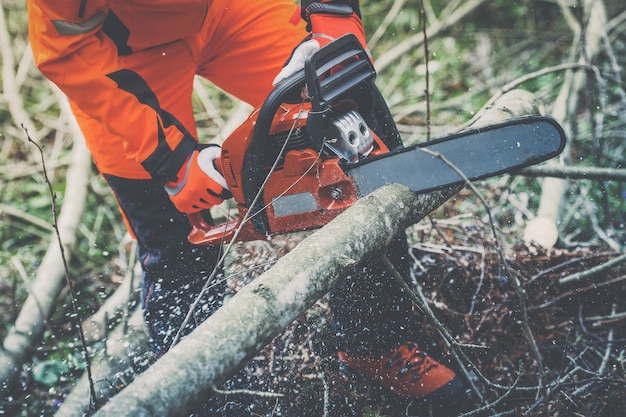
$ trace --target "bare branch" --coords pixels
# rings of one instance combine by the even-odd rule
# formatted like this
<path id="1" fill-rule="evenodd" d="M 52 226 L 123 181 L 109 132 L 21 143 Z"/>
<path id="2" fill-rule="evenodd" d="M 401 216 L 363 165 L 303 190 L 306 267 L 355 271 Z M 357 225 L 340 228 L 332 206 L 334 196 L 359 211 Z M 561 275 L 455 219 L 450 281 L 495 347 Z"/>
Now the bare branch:
<path id="1" fill-rule="evenodd" d="M 24 125 L 29 132 L 35 133 L 36 129 L 32 120 L 24 109 L 23 101 L 19 91 L 20 85 L 16 83 L 14 68 L 15 68 L 15 61 L 9 33 L 3 7 L 0 7 L 0 55 L 2 58 L 2 84 L 3 94 L 12 118 L 16 126 Z"/>
<path id="2" fill-rule="evenodd" d="M 595 267 L 583 272 L 574 274 L 563 278 L 559 279 L 559 284 L 563 286 L 572 285 L 572 284 L 587 280 L 592 277 L 599 273 L 609 270 L 614 267 L 626 262 L 626 253 L 625 253 L 601 265 Z"/>
<path id="3" fill-rule="evenodd" d="M 602 181 L 618 181 L 622 182 L 626 181 L 626 169 L 601 168 L 595 167 L 558 166 L 536 166 L 523 169 L 519 174 L 527 176 L 538 177 L 551 177 L 567 179 L 582 179 Z"/>
<path id="4" fill-rule="evenodd" d="M 528 223 L 524 234 L 527 241 L 536 243 L 547 248 L 552 247 L 558 238 L 558 230 L 557 226 L 563 200 L 567 187 L 567 182 L 558 178 L 547 178 L 542 181 L 542 192 L 537 216 Z M 587 18 L 578 38 L 579 42 L 571 46 L 571 54 L 578 56 L 577 63 L 583 65 L 590 65 L 596 56 L 601 50 L 602 40 L 607 18 L 604 3 L 600 0 L 583 0 L 583 8 Z M 585 74 L 579 72 L 575 73 L 568 71 L 552 110 L 552 114 L 562 125 L 568 138 L 573 131 L 573 119 L 576 114 L 580 95 L 587 85 Z M 559 158 L 548 162 L 550 166 L 564 166 L 571 148 L 567 147 Z M 563 8 L 567 9 L 566 5 L 562 4 Z M 578 30 L 575 26 L 574 31 Z"/>
<path id="5" fill-rule="evenodd" d="M 461 3 L 458 8 L 454 9 L 449 15 L 441 16 L 432 26 L 428 27 L 426 33 L 429 39 L 432 39 L 447 29 L 453 26 L 479 6 L 487 1 L 485 0 L 470 0 Z M 410 51 L 421 46 L 423 42 L 423 35 L 420 33 L 404 40 L 375 59 L 377 70 L 381 71 L 389 66 L 395 61 Z"/>
<path id="6" fill-rule="evenodd" d="M 373 50 L 376 46 L 377 43 L 384 34 L 388 27 L 402 10 L 406 0 L 394 0 L 392 6 L 385 17 L 379 25 L 377 29 L 373 35 L 368 39 L 368 47 Z"/>

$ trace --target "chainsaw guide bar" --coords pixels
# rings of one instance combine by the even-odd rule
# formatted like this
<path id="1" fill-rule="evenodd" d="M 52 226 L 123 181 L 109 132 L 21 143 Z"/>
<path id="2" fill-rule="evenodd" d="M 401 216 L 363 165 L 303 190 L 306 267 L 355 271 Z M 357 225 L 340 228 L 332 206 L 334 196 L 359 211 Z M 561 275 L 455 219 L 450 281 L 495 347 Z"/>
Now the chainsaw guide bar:
<path id="1" fill-rule="evenodd" d="M 565 145 L 565 136 L 561 127 L 553 118 L 546 116 L 529 116 L 521 118 L 512 119 L 500 124 L 465 131 L 421 144 L 393 151 L 379 157 L 368 158 L 345 168 L 346 173 L 354 179 L 360 196 L 366 195 L 385 184 L 398 183 L 405 185 L 417 193 L 424 193 L 463 183 L 467 180 L 473 181 L 516 171 L 528 166 L 548 160 L 560 154 Z"/>

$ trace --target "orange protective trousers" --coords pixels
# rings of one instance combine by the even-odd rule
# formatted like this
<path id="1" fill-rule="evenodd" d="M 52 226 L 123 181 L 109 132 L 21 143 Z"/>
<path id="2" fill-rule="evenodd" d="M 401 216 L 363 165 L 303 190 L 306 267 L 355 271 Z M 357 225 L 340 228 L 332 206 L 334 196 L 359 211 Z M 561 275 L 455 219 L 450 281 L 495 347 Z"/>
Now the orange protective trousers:
<path id="1" fill-rule="evenodd" d="M 230 94 L 254 106 L 260 105 L 272 88 L 271 82 L 296 46 L 307 34 L 296 3 L 288 0 L 28 0 L 30 41 L 38 68 L 66 93 L 100 173 L 135 179 L 164 178 L 176 172 L 198 139 L 191 100 L 195 74 L 203 77 Z"/>

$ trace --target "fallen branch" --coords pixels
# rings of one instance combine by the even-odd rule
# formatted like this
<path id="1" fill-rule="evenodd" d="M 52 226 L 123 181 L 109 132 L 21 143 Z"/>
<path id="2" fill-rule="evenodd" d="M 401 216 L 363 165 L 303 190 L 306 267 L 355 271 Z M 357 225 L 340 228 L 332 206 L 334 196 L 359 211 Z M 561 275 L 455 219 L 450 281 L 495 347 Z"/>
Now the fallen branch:
<path id="1" fill-rule="evenodd" d="M 526 241 L 535 243 L 546 248 L 551 248 L 558 239 L 558 228 L 563 200 L 569 183 L 559 178 L 544 178 L 541 185 L 542 189 L 540 201 L 535 218 L 528 222 L 524 234 Z M 598 0 L 583 0 L 582 5 L 582 10 L 586 20 L 584 27 L 572 19 L 568 20 L 575 37 L 579 42 L 571 46 L 572 56 L 578 56 L 577 64 L 583 65 L 590 65 L 603 50 L 602 37 L 607 20 L 606 11 L 603 2 Z M 551 113 L 563 126 L 566 136 L 570 137 L 575 130 L 574 122 L 578 109 L 580 96 L 584 94 L 589 85 L 584 72 L 568 70 L 565 75 L 560 91 L 552 109 Z M 571 151 L 568 144 L 560 157 L 549 162 L 548 166 L 563 167 Z M 568 3 L 561 1 L 559 3 L 566 17 L 570 16 Z"/>
<path id="2" fill-rule="evenodd" d="M 603 264 L 597 266 L 585 271 L 567 276 L 559 279 L 559 284 L 563 286 L 571 285 L 579 282 L 588 280 L 597 274 L 608 270 L 625 262 L 626 262 L 626 253 L 625 253 Z"/>
<path id="3" fill-rule="evenodd" d="M 42 230 L 48 233 L 52 232 L 52 228 L 50 224 L 44 220 L 27 212 L 28 211 L 21 210 L 9 205 L 3 204 L 0 203 L 0 216 L 13 217 L 20 220 L 33 225 Z"/>
<path id="4" fill-rule="evenodd" d="M 190 412 L 209 395 L 211 386 L 221 384 L 326 293 L 364 257 L 384 248 L 394 234 L 415 223 L 456 193 L 457 188 L 425 195 L 417 196 L 403 185 L 388 185 L 363 198 L 321 230 L 310 236 L 277 262 L 275 266 L 237 293 L 221 308 L 98 412 L 95 416 L 139 416 L 146 415 L 175 416 Z"/>
<path id="5" fill-rule="evenodd" d="M 527 176 L 538 177 L 551 177 L 567 179 L 584 179 L 602 181 L 618 181 L 622 182 L 626 181 L 626 169 L 601 168 L 593 167 L 583 167 L 561 166 L 548 165 L 544 166 L 537 166 L 525 168 L 519 174 Z"/>

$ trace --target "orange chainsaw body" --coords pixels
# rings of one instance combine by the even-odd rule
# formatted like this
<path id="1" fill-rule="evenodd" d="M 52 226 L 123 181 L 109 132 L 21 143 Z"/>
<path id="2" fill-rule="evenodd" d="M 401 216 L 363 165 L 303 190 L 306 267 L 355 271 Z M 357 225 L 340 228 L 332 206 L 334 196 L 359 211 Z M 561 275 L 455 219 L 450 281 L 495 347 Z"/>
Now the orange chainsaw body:
<path id="1" fill-rule="evenodd" d="M 242 241 L 265 239 L 270 235 L 322 227 L 354 203 L 358 196 L 355 184 L 342 168 L 342 164 L 348 164 L 358 158 L 364 158 L 386 153 L 392 148 L 401 146 L 399 135 L 384 101 L 374 84 L 375 73 L 370 61 L 358 42 L 349 35 L 330 44 L 315 55 L 323 55 L 313 62 L 307 61 L 305 73 L 287 80 L 275 89 L 261 107 L 257 108 L 222 144 L 221 169 L 238 208 L 239 218 L 217 225 L 211 225 L 198 214 L 189 215 L 193 228 L 189 236 L 189 242 L 200 245 L 219 244 L 233 240 Z M 301 94 L 305 84 L 313 97 L 303 101 Z M 369 125 L 384 126 L 374 130 Z"/>

